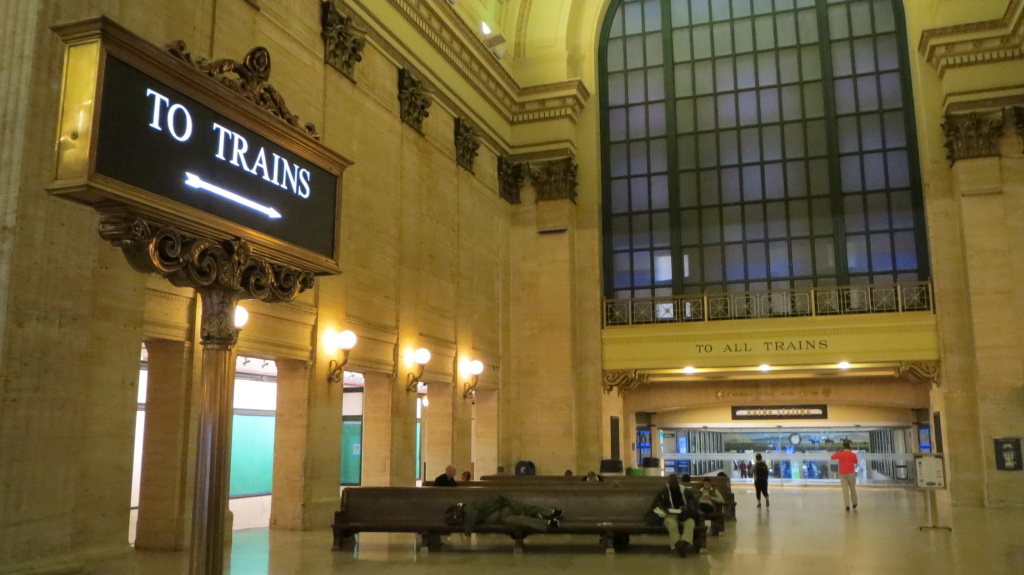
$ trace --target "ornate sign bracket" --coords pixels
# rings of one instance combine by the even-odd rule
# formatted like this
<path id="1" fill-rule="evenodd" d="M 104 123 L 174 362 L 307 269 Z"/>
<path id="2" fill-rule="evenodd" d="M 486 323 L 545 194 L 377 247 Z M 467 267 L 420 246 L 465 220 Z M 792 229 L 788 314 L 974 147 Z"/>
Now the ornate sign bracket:
<path id="1" fill-rule="evenodd" d="M 911 363 L 900 363 L 894 370 L 894 377 L 915 383 L 929 383 L 937 386 L 941 386 L 941 372 L 938 362 L 915 362 Z"/>
<path id="2" fill-rule="evenodd" d="M 610 393 L 613 389 L 617 389 L 617 395 L 620 397 L 624 396 L 628 391 L 635 389 L 641 385 L 649 383 L 649 375 L 640 373 L 639 370 L 628 370 L 624 371 L 604 371 L 603 376 L 603 385 L 605 393 Z"/>

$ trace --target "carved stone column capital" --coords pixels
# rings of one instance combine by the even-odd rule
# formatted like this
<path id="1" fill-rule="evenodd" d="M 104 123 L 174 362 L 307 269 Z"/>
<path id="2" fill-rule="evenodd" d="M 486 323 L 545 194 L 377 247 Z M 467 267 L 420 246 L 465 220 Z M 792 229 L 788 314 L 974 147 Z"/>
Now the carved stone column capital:
<path id="1" fill-rule="evenodd" d="M 537 201 L 549 200 L 568 199 L 575 202 L 577 195 L 577 174 L 578 166 L 570 157 L 541 163 L 535 165 L 531 165 L 530 174 L 531 179 L 537 191 Z"/>
<path id="2" fill-rule="evenodd" d="M 517 204 L 521 203 L 520 193 L 525 181 L 527 170 L 527 164 L 513 162 L 509 157 L 499 156 L 497 160 L 498 165 L 497 168 L 500 197 L 511 204 Z"/>
<path id="3" fill-rule="evenodd" d="M 366 46 L 366 32 L 355 25 L 351 16 L 342 12 L 334 0 L 325 0 L 321 5 L 321 35 L 324 42 L 324 59 L 326 63 L 351 81 L 355 83 L 355 65 L 362 60 L 361 52 Z"/>
<path id="4" fill-rule="evenodd" d="M 640 385 L 649 383 L 649 374 L 642 374 L 637 370 L 629 370 L 625 371 L 603 371 L 603 385 L 605 393 L 610 393 L 613 389 L 617 389 L 618 396 L 624 396 L 626 392 L 635 389 Z"/>
<path id="5" fill-rule="evenodd" d="M 956 161 L 964 159 L 999 156 L 999 139 L 1002 133 L 1004 123 L 1002 113 L 988 114 L 982 115 L 976 112 L 964 115 L 947 115 L 942 127 L 946 140 L 944 145 L 947 149 L 947 157 L 950 161 L 950 166 L 954 165 Z"/>
<path id="6" fill-rule="evenodd" d="M 1010 111 L 1016 133 L 1024 139 L 1024 107 L 1018 106 L 1014 106 Z"/>
<path id="7" fill-rule="evenodd" d="M 465 120 L 456 116 L 454 127 L 454 138 L 457 164 L 469 172 L 474 174 L 474 163 L 481 145 L 479 136 L 471 125 Z"/>
<path id="8" fill-rule="evenodd" d="M 398 96 L 400 104 L 400 114 L 401 120 L 422 134 L 422 128 L 424 119 L 429 116 L 428 110 L 433 102 L 433 95 L 422 86 L 420 80 L 415 77 L 411 71 L 402 67 L 398 72 Z"/>

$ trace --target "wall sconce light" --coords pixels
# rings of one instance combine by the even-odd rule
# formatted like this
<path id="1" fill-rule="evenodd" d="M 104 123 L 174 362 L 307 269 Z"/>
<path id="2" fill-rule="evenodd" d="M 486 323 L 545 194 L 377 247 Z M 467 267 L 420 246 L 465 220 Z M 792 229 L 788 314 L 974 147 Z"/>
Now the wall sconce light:
<path id="1" fill-rule="evenodd" d="M 233 317 L 233 323 L 235 328 L 241 328 L 248 322 L 249 315 L 246 309 L 238 304 L 235 309 Z"/>
<path id="2" fill-rule="evenodd" d="M 409 373 L 407 380 L 407 391 L 411 392 L 417 389 L 420 379 L 424 373 L 425 365 L 429 362 L 431 355 L 429 351 L 425 348 L 419 348 L 414 352 L 413 359 L 417 366 L 417 371 Z"/>
<path id="3" fill-rule="evenodd" d="M 473 360 L 468 364 L 468 369 L 471 376 L 471 380 L 466 382 L 463 395 L 463 399 L 475 398 L 475 388 L 478 382 L 479 376 L 482 372 L 484 368 L 483 363 L 479 360 Z"/>
<path id="4" fill-rule="evenodd" d="M 357 336 L 351 330 L 346 330 L 329 337 L 328 345 L 342 351 L 342 357 L 341 361 L 331 360 L 328 365 L 328 372 L 327 379 L 329 383 L 339 383 L 343 381 L 344 377 L 344 372 L 343 368 L 349 360 L 350 353 L 357 341 Z"/>

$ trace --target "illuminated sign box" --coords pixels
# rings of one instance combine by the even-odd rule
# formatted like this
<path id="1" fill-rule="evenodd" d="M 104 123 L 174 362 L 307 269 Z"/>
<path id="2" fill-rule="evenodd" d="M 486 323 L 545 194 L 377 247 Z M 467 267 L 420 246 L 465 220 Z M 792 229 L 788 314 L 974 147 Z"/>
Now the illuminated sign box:
<path id="1" fill-rule="evenodd" d="M 273 261 L 322 274 L 339 273 L 341 173 L 352 163 L 307 135 L 167 51 L 152 45 L 104 17 L 54 27 L 67 45 L 54 183 L 47 188 L 51 193 L 93 206 L 100 212 L 128 211 L 150 221 L 210 239 L 246 238 L 255 253 Z"/>
<path id="2" fill-rule="evenodd" d="M 732 420 L 774 420 L 797 419 L 828 419 L 827 405 L 796 405 L 774 406 L 732 406 Z"/>

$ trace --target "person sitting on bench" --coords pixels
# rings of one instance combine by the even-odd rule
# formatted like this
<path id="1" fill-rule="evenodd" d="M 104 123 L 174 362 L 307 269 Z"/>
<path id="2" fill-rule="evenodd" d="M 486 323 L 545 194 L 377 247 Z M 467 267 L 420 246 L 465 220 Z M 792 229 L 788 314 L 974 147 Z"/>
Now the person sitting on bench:
<path id="1" fill-rule="evenodd" d="M 714 513 L 718 510 L 716 504 L 724 504 L 724 498 L 720 492 L 714 488 L 710 478 L 705 478 L 699 492 L 699 503 L 701 511 L 705 513 Z"/>
<path id="2" fill-rule="evenodd" d="M 656 517 L 652 522 L 659 520 L 668 529 L 669 539 L 669 549 L 677 552 L 680 557 L 685 557 L 693 548 L 694 528 L 699 517 L 697 496 L 690 490 L 680 486 L 678 477 L 672 473 L 668 478 L 665 490 L 659 493 L 652 504 L 651 511 Z"/>
<path id="3" fill-rule="evenodd" d="M 450 526 L 462 525 L 465 535 L 471 534 L 475 527 L 482 525 L 502 525 L 525 528 L 538 532 L 547 532 L 549 527 L 557 527 L 562 511 L 557 509 L 543 509 L 499 496 L 495 498 L 467 504 L 458 503 L 448 508 L 445 513 L 445 521 Z"/>

